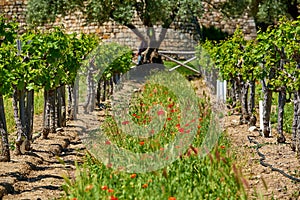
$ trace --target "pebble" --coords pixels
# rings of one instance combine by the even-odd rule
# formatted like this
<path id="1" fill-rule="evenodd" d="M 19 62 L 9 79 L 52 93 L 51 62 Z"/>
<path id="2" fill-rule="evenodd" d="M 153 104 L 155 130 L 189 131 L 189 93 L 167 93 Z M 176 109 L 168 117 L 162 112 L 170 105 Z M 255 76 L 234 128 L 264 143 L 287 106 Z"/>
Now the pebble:
<path id="1" fill-rule="evenodd" d="M 256 126 L 252 126 L 247 130 L 250 132 L 254 132 L 258 130 Z"/>

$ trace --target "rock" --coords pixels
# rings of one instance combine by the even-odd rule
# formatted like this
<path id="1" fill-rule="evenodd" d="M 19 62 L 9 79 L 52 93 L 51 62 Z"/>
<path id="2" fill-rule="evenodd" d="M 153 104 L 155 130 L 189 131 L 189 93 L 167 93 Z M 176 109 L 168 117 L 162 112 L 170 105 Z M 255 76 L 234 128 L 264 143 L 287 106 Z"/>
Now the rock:
<path id="1" fill-rule="evenodd" d="M 252 126 L 250 127 L 249 127 L 248 131 L 251 132 L 259 131 L 258 130 L 256 126 Z"/>
<path id="2" fill-rule="evenodd" d="M 56 132 L 63 132 L 65 130 L 62 128 L 56 128 Z"/>
<path id="3" fill-rule="evenodd" d="M 238 120 L 232 120 L 232 123 L 235 125 L 239 125 L 240 123 L 240 121 Z"/>

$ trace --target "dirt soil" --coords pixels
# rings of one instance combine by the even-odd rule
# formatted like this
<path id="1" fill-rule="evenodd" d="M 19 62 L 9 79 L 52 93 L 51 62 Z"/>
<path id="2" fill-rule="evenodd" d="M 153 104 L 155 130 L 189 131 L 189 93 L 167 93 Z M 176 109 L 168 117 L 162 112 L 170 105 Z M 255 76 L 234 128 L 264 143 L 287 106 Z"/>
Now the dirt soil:
<path id="1" fill-rule="evenodd" d="M 0 163 L 0 199 L 7 200 L 11 199 L 24 200 L 55 199 L 59 198 L 63 195 L 62 186 L 64 183 L 64 175 L 68 177 L 74 174 L 75 170 L 75 162 L 81 163 L 85 153 L 85 148 L 79 138 L 77 133 L 80 129 L 76 127 L 76 124 L 70 122 L 64 130 L 49 135 L 49 139 L 44 140 L 40 137 L 35 140 L 32 145 L 32 150 L 23 154 L 22 156 L 15 156 L 13 151 L 12 153 L 11 162 L 6 162 Z M 39 115 L 35 121 L 34 131 L 40 131 L 41 129 L 40 125 L 42 124 Z"/>
<path id="2" fill-rule="evenodd" d="M 292 151 L 290 146 L 291 142 L 291 134 L 285 134 L 287 140 L 285 144 L 278 144 L 276 131 L 274 128 L 272 131 L 273 136 L 269 138 L 265 138 L 261 136 L 258 129 L 259 120 L 256 125 L 258 127 L 256 131 L 250 132 L 247 124 L 242 125 L 239 123 L 240 115 L 237 113 L 231 115 L 226 115 L 224 125 L 224 129 L 232 145 L 231 151 L 233 155 L 236 155 L 237 159 L 237 164 L 241 169 L 243 174 L 248 181 L 248 186 L 247 191 L 249 199 L 277 199 L 300 200 L 300 182 L 292 181 L 276 171 L 272 171 L 271 168 L 262 166 L 259 161 L 261 157 L 257 153 L 255 149 L 256 145 L 250 142 L 247 136 L 250 136 L 262 146 L 259 150 L 266 156 L 265 162 L 272 165 L 275 168 L 282 170 L 288 174 L 300 179 L 300 158 L 296 158 L 296 153 Z M 193 82 L 197 90 L 196 89 L 198 95 L 203 94 L 203 90 L 207 94 L 209 93 L 203 80 L 198 80 Z M 233 111 L 227 110 L 228 113 Z"/>
<path id="3" fill-rule="evenodd" d="M 42 199 L 59 199 L 64 193 L 61 186 L 64 182 L 63 176 L 70 176 L 74 175 L 75 167 L 75 162 L 82 162 L 85 154 L 85 148 L 78 136 L 78 131 L 80 131 L 80 127 L 77 122 L 69 122 L 67 127 L 62 131 L 50 135 L 49 140 L 43 140 L 39 137 L 32 145 L 32 151 L 28 152 L 21 156 L 16 156 L 12 155 L 12 161 L 8 163 L 0 163 L 0 198 L 5 200 L 12 199 L 24 200 L 29 199 L 35 200 Z M 237 156 L 237 165 L 241 168 L 244 175 L 248 181 L 249 187 L 247 190 L 249 199 L 300 199 L 300 184 L 292 181 L 279 173 L 261 165 L 259 162 L 259 157 L 254 147 L 255 145 L 249 142 L 247 135 L 254 136 L 256 141 L 262 144 L 261 152 L 266 155 L 266 162 L 271 164 L 275 167 L 281 169 L 290 174 L 300 178 L 300 162 L 295 153 L 291 151 L 290 144 L 290 136 L 287 135 L 287 144 L 277 144 L 275 130 L 273 130 L 273 137 L 269 138 L 263 138 L 258 131 L 250 132 L 248 125 L 239 125 L 239 115 L 226 116 L 224 128 L 232 144 L 231 152 Z M 203 91 L 207 91 L 203 82 L 199 80 L 193 82 L 197 90 L 197 94 L 202 95 Z M 35 123 L 35 130 L 40 131 L 41 120 L 38 117 Z"/>
<path id="4" fill-rule="evenodd" d="M 250 199 L 287 199 L 300 200 L 300 182 L 296 182 L 289 179 L 278 172 L 273 170 L 269 167 L 262 166 L 259 161 L 261 157 L 257 153 L 255 147 L 256 145 L 250 142 L 247 136 L 253 136 L 252 138 L 256 140 L 262 147 L 258 150 L 266 156 L 265 162 L 272 165 L 275 168 L 282 170 L 286 173 L 300 179 L 300 160 L 296 158 L 296 153 L 292 151 L 290 146 L 291 142 L 291 136 L 286 133 L 287 142 L 284 144 L 278 144 L 276 130 L 272 129 L 273 136 L 269 138 L 265 138 L 260 135 L 259 131 L 250 132 L 248 125 L 239 125 L 238 123 L 240 116 L 236 115 L 226 116 L 225 128 L 232 144 L 233 150 L 232 150 L 237 156 L 238 164 L 241 168 L 244 175 L 248 180 L 249 184 L 248 194 Z"/>

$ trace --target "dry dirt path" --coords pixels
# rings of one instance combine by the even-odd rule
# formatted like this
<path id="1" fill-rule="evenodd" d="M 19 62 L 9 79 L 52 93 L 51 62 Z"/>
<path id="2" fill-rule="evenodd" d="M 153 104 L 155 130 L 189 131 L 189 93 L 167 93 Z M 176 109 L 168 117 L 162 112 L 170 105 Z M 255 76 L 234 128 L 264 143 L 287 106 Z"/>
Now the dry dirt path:
<path id="1" fill-rule="evenodd" d="M 74 174 L 75 170 L 75 162 L 81 162 L 83 157 L 85 154 L 85 148 L 78 137 L 77 133 L 78 129 L 69 122 L 69 126 L 65 128 L 63 132 L 59 132 L 49 135 L 49 139 L 45 140 L 40 138 L 36 139 L 32 145 L 32 149 L 30 152 L 26 152 L 25 155 L 19 156 L 12 155 L 12 161 L 7 163 L 0 163 L 0 199 L 6 200 L 13 199 L 23 200 L 28 199 L 32 200 L 45 199 L 55 199 L 60 197 L 63 193 L 61 186 L 64 182 L 63 176 L 67 175 Z"/>
<path id="2" fill-rule="evenodd" d="M 291 150 L 290 146 L 291 140 L 290 135 L 286 135 L 288 141 L 284 144 L 278 144 L 276 132 L 274 129 L 272 138 L 263 138 L 258 131 L 250 132 L 248 125 L 238 125 L 239 117 L 240 116 L 234 115 L 226 117 L 226 118 L 225 128 L 232 144 L 233 149 L 232 150 L 237 156 L 238 164 L 241 168 L 245 177 L 248 179 L 249 185 L 249 199 L 276 199 L 280 200 L 283 199 L 300 200 L 300 182 L 296 182 L 292 181 L 276 171 L 273 171 L 270 167 L 265 167 L 260 164 L 260 158 L 255 149 L 255 144 L 249 142 L 248 136 L 251 136 L 261 145 L 260 152 L 266 156 L 265 162 L 271 164 L 272 166 L 298 178 L 300 178 L 300 160 L 296 158 L 296 154 Z"/>

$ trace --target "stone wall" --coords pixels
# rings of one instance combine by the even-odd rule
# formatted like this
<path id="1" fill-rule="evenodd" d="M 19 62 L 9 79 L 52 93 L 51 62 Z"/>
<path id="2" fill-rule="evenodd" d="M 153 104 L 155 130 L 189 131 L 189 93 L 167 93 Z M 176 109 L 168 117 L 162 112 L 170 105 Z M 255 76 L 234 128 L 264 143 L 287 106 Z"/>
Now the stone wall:
<path id="1" fill-rule="evenodd" d="M 68 32 L 73 32 L 96 33 L 106 41 L 111 41 L 130 46 L 131 48 L 136 49 L 139 45 L 139 40 L 133 32 L 128 28 L 114 22 L 108 22 L 101 26 L 94 24 L 85 25 L 80 13 L 75 13 L 71 16 L 68 16 L 63 19 L 61 18 L 56 21 L 55 25 L 63 24 Z M 203 4 L 205 13 L 198 21 L 202 27 L 203 26 L 208 27 L 213 26 L 220 29 L 225 32 L 232 34 L 237 26 L 241 27 L 246 35 L 247 40 L 248 39 L 256 37 L 256 32 L 254 20 L 245 13 L 240 19 L 229 19 L 220 13 L 215 11 L 212 7 L 206 4 Z M 168 31 L 166 37 L 161 46 L 161 49 L 166 50 L 194 50 L 195 45 L 197 45 L 197 32 L 196 23 L 189 21 L 184 22 L 174 22 Z M 0 12 L 4 14 L 7 18 L 15 17 L 22 28 L 26 23 L 26 18 L 25 14 L 26 10 L 26 0 L 0 0 Z M 135 18 L 134 24 L 140 31 L 145 32 L 141 22 L 138 18 Z M 159 34 L 160 29 L 156 27 L 156 34 Z M 213 0 L 217 2 L 220 0 Z"/>

